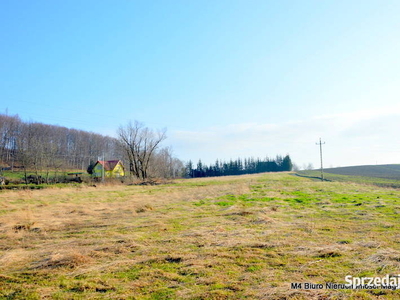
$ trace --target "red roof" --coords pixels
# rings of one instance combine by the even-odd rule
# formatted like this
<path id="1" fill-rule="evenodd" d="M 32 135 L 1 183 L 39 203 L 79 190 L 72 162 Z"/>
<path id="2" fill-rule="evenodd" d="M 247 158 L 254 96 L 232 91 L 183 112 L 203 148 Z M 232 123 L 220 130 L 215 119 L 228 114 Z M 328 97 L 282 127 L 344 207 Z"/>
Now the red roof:
<path id="1" fill-rule="evenodd" d="M 97 161 L 97 163 L 99 163 L 105 167 L 103 168 L 107 171 L 111 171 L 114 170 L 114 169 L 118 163 L 121 163 L 122 166 L 122 162 L 119 160 L 109 160 L 107 161 Z"/>

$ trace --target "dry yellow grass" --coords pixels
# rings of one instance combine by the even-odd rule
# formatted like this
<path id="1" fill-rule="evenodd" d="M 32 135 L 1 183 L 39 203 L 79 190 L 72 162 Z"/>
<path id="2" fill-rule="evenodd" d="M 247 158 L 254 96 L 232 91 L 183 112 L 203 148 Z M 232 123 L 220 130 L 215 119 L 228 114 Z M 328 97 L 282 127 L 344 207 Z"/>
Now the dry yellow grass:
<path id="1" fill-rule="evenodd" d="M 316 182 L 283 173 L 183 180 L 160 186 L 116 186 L 80 187 L 31 191 L 6 191 L 0 193 L 0 298 L 11 299 L 239 299 L 384 299 L 396 298 L 396 292 L 390 291 L 303 290 L 290 289 L 290 282 L 342 283 L 346 274 L 355 276 L 370 275 L 380 276 L 398 271 L 400 259 L 397 215 L 400 211 L 400 196 L 399 191 L 355 184 Z"/>

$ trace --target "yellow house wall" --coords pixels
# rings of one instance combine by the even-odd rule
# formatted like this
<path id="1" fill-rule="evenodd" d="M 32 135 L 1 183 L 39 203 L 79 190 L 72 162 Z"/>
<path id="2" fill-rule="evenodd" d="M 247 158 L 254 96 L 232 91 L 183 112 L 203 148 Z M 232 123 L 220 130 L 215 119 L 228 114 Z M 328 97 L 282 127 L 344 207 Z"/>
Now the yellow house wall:
<path id="1" fill-rule="evenodd" d="M 123 166 L 122 168 L 121 164 L 117 164 L 113 171 L 105 171 L 105 177 L 120 177 L 125 176 Z M 103 167 L 101 164 L 97 164 L 93 169 L 93 171 L 92 176 L 97 177 L 102 177 Z"/>
<path id="2" fill-rule="evenodd" d="M 123 167 L 122 168 L 121 164 L 117 164 L 113 171 L 112 172 L 113 177 L 120 177 L 125 175 Z"/>

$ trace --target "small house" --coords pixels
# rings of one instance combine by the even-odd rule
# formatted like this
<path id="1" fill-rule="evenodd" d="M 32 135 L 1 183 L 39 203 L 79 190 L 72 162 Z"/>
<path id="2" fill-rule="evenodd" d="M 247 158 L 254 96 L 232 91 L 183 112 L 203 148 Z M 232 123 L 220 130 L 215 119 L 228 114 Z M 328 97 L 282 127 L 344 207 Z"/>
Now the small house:
<path id="1" fill-rule="evenodd" d="M 104 171 L 104 177 L 111 178 L 115 178 L 122 177 L 126 174 L 125 173 L 124 167 L 121 160 L 110 160 L 106 161 L 97 161 L 92 170 L 92 176 L 95 177 L 102 177 Z"/>

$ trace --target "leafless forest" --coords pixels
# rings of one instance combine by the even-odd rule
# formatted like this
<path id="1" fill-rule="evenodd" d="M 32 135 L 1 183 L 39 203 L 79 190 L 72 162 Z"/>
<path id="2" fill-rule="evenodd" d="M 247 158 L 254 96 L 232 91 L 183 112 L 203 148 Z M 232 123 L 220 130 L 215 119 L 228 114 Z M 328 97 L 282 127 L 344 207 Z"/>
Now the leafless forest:
<path id="1" fill-rule="evenodd" d="M 126 149 L 119 139 L 91 132 L 35 122 L 26 122 L 15 116 L 0 114 L 0 161 L 1 169 L 26 170 L 37 173 L 42 172 L 70 170 L 74 169 L 86 171 L 88 166 L 99 159 L 121 159 L 125 164 L 126 172 L 138 177 L 133 171 Z M 172 149 L 168 147 L 160 148 L 158 143 L 150 157 L 146 157 L 147 163 L 146 173 L 148 176 L 167 177 L 180 176 L 183 165 L 180 161 L 172 156 Z"/>

